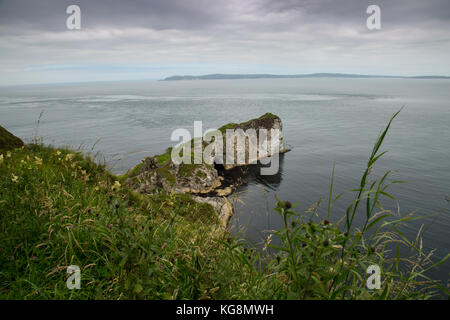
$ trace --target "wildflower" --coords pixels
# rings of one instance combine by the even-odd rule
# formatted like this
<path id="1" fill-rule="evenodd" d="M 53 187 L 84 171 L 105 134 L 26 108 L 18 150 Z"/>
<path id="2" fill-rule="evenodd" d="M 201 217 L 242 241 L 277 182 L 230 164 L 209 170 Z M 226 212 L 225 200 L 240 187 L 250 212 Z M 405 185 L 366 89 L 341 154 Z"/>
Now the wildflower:
<path id="1" fill-rule="evenodd" d="M 2 153 L 1 155 L 0 153 L 0 165 L 2 163 L 4 158 Z"/>
<path id="2" fill-rule="evenodd" d="M 116 180 L 114 183 L 113 187 L 112 185 L 112 190 L 114 191 L 120 188 L 121 184 L 120 185 L 119 181 Z"/>
<path id="3" fill-rule="evenodd" d="M 84 177 L 86 174 L 86 170 L 81 170 L 81 173 Z"/>
<path id="4" fill-rule="evenodd" d="M 325 247 L 329 245 L 328 239 L 327 241 L 326 239 L 323 243 L 323 247 L 324 245 Z"/>
<path id="5" fill-rule="evenodd" d="M 108 226 L 109 229 L 112 229 L 113 227 L 112 223 L 111 225 L 110 223 Z"/>
<path id="6" fill-rule="evenodd" d="M 75 154 L 70 153 L 66 155 L 65 160 L 68 161 L 72 161 L 75 156 Z"/>
<path id="7" fill-rule="evenodd" d="M 58 149 L 56 152 L 57 157 L 58 156 L 62 154 L 61 153 Z"/>
<path id="8" fill-rule="evenodd" d="M 341 249 L 344 247 L 341 245 L 332 245 L 333 248 L 337 249 Z"/>
<path id="9" fill-rule="evenodd" d="M 36 156 L 35 157 L 35 163 L 38 165 L 42 165 L 42 159 Z"/>
<path id="10" fill-rule="evenodd" d="M 292 208 L 292 206 L 291 202 L 287 201 L 285 201 L 284 204 L 285 208 L 288 209 Z"/>
<path id="11" fill-rule="evenodd" d="M 268 236 L 264 246 L 263 249 L 263 251 L 266 251 L 270 244 L 272 239 L 272 234 L 268 234 L 270 235 Z"/>
<path id="12" fill-rule="evenodd" d="M 18 181 L 18 176 L 17 176 L 13 174 L 12 175 L 12 179 L 11 177 L 12 182 L 17 183 Z"/>
<path id="13" fill-rule="evenodd" d="M 6 154 L 6 158 L 11 158 L 11 153 L 9 150 Z"/>
<path id="14" fill-rule="evenodd" d="M 73 225 L 71 224 L 70 224 L 66 227 L 70 230 L 73 229 Z"/>

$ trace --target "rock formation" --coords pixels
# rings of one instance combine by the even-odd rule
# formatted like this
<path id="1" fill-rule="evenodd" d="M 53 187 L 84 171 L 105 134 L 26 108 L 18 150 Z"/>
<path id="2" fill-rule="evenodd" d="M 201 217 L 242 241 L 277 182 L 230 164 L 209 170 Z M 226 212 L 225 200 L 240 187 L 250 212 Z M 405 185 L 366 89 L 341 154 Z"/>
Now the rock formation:
<path id="1" fill-rule="evenodd" d="M 22 140 L 11 133 L 7 130 L 1 126 L 0 127 L 0 150 L 11 150 L 13 149 L 22 147 L 24 144 Z"/>
<path id="2" fill-rule="evenodd" d="M 223 143 L 221 154 L 212 151 L 211 155 L 214 159 L 203 159 L 201 164 L 185 163 L 176 164 L 172 159 L 172 148 L 167 149 L 165 153 L 151 158 L 147 157 L 137 166 L 126 173 L 126 183 L 134 189 L 143 194 L 152 194 L 159 191 L 191 194 L 196 202 L 210 203 L 215 209 L 224 225 L 226 225 L 233 211 L 233 207 L 226 197 L 232 193 L 237 184 L 226 185 L 223 178 L 219 173 L 213 160 L 220 156 L 224 159 L 223 168 L 226 171 L 238 166 L 246 166 L 255 163 L 262 158 L 271 156 L 275 153 L 283 153 L 287 151 L 282 133 L 282 123 L 280 118 L 272 114 L 268 113 L 260 117 L 240 124 L 230 123 L 218 129 L 221 134 L 221 140 L 211 142 L 214 143 Z M 259 142 L 256 154 L 249 152 L 253 142 L 247 135 L 251 130 L 255 131 Z M 229 129 L 234 131 L 237 139 L 233 140 L 233 144 L 227 147 L 226 133 Z M 230 149 L 236 161 L 240 154 L 244 161 L 240 163 L 226 163 L 227 156 Z M 267 134 L 260 135 L 260 129 L 266 130 Z M 278 135 L 272 134 L 278 130 Z M 270 148 L 272 142 L 275 148 Z M 193 139 L 189 143 L 193 145 Z M 206 143 L 202 142 L 203 148 Z"/>

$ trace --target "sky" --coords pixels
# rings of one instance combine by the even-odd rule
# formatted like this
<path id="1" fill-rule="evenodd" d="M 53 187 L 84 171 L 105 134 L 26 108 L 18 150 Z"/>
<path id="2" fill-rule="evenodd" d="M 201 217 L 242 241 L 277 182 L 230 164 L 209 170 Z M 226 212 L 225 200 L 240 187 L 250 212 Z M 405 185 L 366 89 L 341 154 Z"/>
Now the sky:
<path id="1" fill-rule="evenodd" d="M 450 0 L 444 0 L 185 0 L 0 0 L 0 85 L 95 81 L 158 79 L 174 75 L 197 75 L 215 73 L 251 73 L 300 74 L 321 72 L 389 75 L 450 75 Z M 366 25 L 368 5 L 378 5 L 381 10 L 381 30 L 369 30 Z M 81 8 L 81 29 L 68 30 L 66 8 L 74 3 Z"/>

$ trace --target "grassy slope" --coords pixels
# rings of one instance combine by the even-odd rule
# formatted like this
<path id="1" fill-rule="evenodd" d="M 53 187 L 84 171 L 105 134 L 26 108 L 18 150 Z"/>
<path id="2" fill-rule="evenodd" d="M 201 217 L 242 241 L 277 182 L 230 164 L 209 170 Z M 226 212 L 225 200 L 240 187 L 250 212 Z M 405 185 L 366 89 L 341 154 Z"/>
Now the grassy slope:
<path id="1" fill-rule="evenodd" d="M 219 228 L 216 215 L 208 204 L 197 204 L 187 195 L 160 195 L 152 197 L 144 197 L 116 184 L 116 178 L 102 167 L 76 153 L 67 150 L 31 145 L 4 155 L 0 168 L 0 266 L 0 298 L 105 298 L 109 299 L 124 298 L 186 298 L 190 299 L 207 298 L 236 298 L 259 297 L 259 293 L 250 293 L 253 280 L 259 278 L 259 274 L 240 260 L 236 260 L 229 248 L 233 243 L 227 232 Z M 65 269 L 70 265 L 79 265 L 82 271 L 82 290 L 68 290 L 65 282 L 68 276 Z M 239 251 L 242 247 L 238 246 L 233 251 Z"/>

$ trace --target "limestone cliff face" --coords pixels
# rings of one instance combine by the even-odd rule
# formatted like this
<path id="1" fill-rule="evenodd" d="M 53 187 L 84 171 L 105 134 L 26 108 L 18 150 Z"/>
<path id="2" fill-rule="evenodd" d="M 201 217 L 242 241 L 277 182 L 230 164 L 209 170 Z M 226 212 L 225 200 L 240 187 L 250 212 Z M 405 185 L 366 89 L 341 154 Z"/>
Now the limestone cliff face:
<path id="1" fill-rule="evenodd" d="M 220 128 L 221 137 L 218 141 L 213 140 L 212 144 L 222 144 L 222 148 L 213 149 L 209 159 L 203 159 L 202 164 L 190 164 L 184 163 L 176 164 L 172 161 L 171 154 L 172 150 L 170 147 L 164 154 L 144 159 L 142 163 L 128 172 L 126 181 L 129 186 L 143 194 L 152 194 L 160 191 L 192 194 L 197 201 L 210 203 L 215 207 L 223 223 L 227 222 L 232 212 L 232 206 L 225 197 L 231 193 L 236 184 L 224 185 L 223 180 L 215 166 L 218 158 L 223 158 L 223 167 L 226 171 L 239 166 L 246 166 L 255 163 L 262 158 L 271 156 L 277 153 L 283 153 L 287 151 L 282 132 L 282 123 L 280 118 L 272 114 L 268 113 L 258 118 L 250 120 L 239 124 L 231 123 Z M 234 134 L 234 139 L 227 139 L 227 131 Z M 227 141 L 231 142 L 227 146 Z"/>
<path id="2" fill-rule="evenodd" d="M 282 122 L 279 117 L 270 113 L 267 113 L 260 117 L 240 124 L 229 124 L 218 130 L 224 133 L 222 141 L 224 147 L 222 156 L 224 169 L 228 170 L 238 166 L 245 166 L 250 164 L 254 164 L 260 159 L 288 151 L 285 146 L 282 130 Z M 232 130 L 228 136 L 226 132 Z M 217 155 L 214 156 L 217 160 Z"/>
<path id="3" fill-rule="evenodd" d="M 15 136 L 7 130 L 1 126 L 0 127 L 0 150 L 11 150 L 15 148 L 19 148 L 23 146 L 24 145 L 23 141 L 19 138 Z"/>

